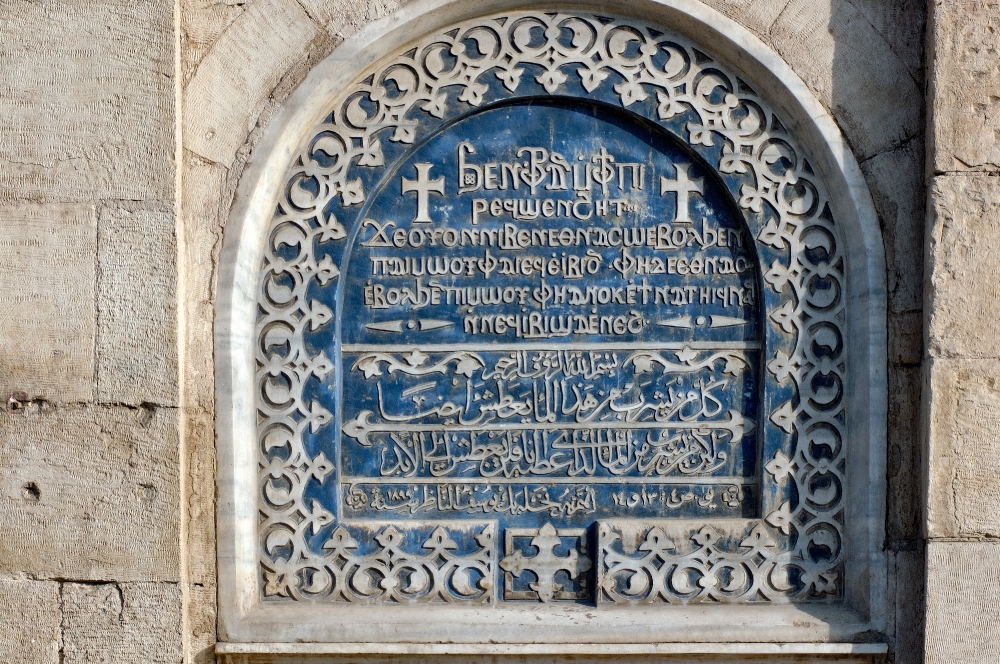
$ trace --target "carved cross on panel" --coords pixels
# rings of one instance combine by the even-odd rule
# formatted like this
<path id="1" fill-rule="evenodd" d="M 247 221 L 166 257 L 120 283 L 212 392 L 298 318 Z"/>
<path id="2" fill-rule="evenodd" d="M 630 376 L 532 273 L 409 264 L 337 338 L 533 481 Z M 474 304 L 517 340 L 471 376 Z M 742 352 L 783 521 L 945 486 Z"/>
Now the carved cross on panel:
<path id="1" fill-rule="evenodd" d="M 566 571 L 571 579 L 591 569 L 591 560 L 585 555 L 581 555 L 575 548 L 570 550 L 567 556 L 561 557 L 555 554 L 555 547 L 561 544 L 561 535 L 570 535 L 570 531 L 557 531 L 550 523 L 546 523 L 537 532 L 530 542 L 538 551 L 538 555 L 531 557 L 526 556 L 520 551 L 515 551 L 506 556 L 500 563 L 500 567 L 514 576 L 518 576 L 524 571 L 531 571 L 536 577 L 538 581 L 529 583 L 529 587 L 536 592 L 541 602 L 548 602 L 556 598 L 556 593 L 563 590 L 563 586 L 555 581 L 556 574 L 561 570 Z M 572 535 L 577 536 L 583 534 L 581 530 L 573 530 Z"/>
<path id="2" fill-rule="evenodd" d="M 675 223 L 691 223 L 689 212 L 692 193 L 704 194 L 704 178 L 691 178 L 689 174 L 690 164 L 682 163 L 676 163 L 677 179 L 671 180 L 663 176 L 660 177 L 661 196 L 667 193 L 675 193 L 677 197 L 677 203 L 675 219 Z"/>
<path id="3" fill-rule="evenodd" d="M 430 223 L 434 220 L 429 217 L 428 208 L 429 193 L 433 192 L 442 195 L 444 194 L 444 177 L 440 177 L 434 180 L 429 180 L 429 172 L 434 164 L 428 163 L 417 163 L 413 165 L 417 171 L 417 180 L 411 180 L 401 177 L 401 188 L 403 194 L 417 192 L 417 213 L 413 221 L 415 223 Z"/>

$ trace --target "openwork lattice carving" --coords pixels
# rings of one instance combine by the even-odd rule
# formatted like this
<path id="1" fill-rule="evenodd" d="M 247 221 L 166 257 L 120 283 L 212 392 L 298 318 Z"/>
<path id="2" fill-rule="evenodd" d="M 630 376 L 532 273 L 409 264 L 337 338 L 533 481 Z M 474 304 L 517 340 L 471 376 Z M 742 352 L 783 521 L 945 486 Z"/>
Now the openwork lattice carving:
<path id="1" fill-rule="evenodd" d="M 787 575 L 787 569 L 776 560 L 779 545 L 766 527 L 760 524 L 724 522 L 699 527 L 677 522 L 602 522 L 599 526 L 599 548 L 601 555 L 598 572 L 599 602 L 646 604 L 661 602 L 676 603 L 720 602 L 754 602 L 769 601 L 774 590 L 785 593 L 793 589 Z M 812 582 L 820 589 L 836 581 L 835 575 L 823 573 Z M 625 549 L 624 538 L 633 538 L 633 547 Z"/>
<path id="2" fill-rule="evenodd" d="M 360 170 L 384 167 L 383 141 L 412 144 L 429 119 L 449 119 L 480 105 L 528 93 L 611 99 L 675 132 L 721 172 L 756 239 L 765 285 L 767 377 L 761 426 L 774 427 L 763 448 L 762 520 L 750 522 L 734 546 L 717 546 L 708 522 L 692 540 L 701 548 L 679 555 L 652 525 L 637 556 L 616 550 L 614 528 L 601 526 L 601 602 L 644 602 L 710 599 L 725 601 L 784 601 L 839 596 L 843 551 L 845 412 L 844 261 L 825 191 L 802 149 L 763 100 L 732 69 L 676 35 L 630 20 L 564 13 L 514 12 L 462 23 L 405 48 L 398 55 L 375 66 L 310 133 L 287 173 L 287 188 L 278 203 L 260 273 L 257 360 L 260 462 L 260 566 L 264 596 L 358 601 L 485 600 L 493 588 L 481 580 L 468 596 L 438 586 L 441 571 L 420 562 L 426 552 L 406 549 L 389 529 L 382 531 L 384 551 L 361 555 L 345 554 L 355 526 L 340 525 L 324 544 L 322 535 L 335 525 L 336 517 L 307 495 L 308 484 L 333 482 L 334 466 L 324 454 L 307 451 L 302 435 L 331 425 L 333 414 L 303 396 L 307 381 L 333 380 L 335 364 L 322 353 L 311 355 L 302 341 L 306 330 L 334 329 L 334 312 L 309 295 L 313 288 L 336 288 L 347 230 L 333 213 L 366 200 Z M 434 579 L 427 592 L 411 593 L 388 581 L 373 595 L 343 579 L 349 569 L 379 569 L 383 579 L 397 579 L 391 558 L 421 568 Z M 476 565 L 489 580 L 495 555 L 482 540 L 483 552 L 458 565 Z M 705 586 L 683 585 L 671 568 L 697 570 Z M 443 543 L 458 537 L 452 526 L 442 525 L 434 551 L 450 551 Z M 739 581 L 716 576 L 721 569 L 736 570 Z M 350 563 L 331 564 L 331 550 Z M 624 587 L 613 580 L 632 573 Z"/>
<path id="3" fill-rule="evenodd" d="M 296 592 L 299 597 L 320 598 L 366 603 L 460 602 L 486 604 L 492 604 L 495 572 L 493 523 L 455 525 L 450 531 L 468 535 L 475 543 L 461 548 L 471 550 L 455 554 L 460 545 L 449 537 L 449 531 L 441 526 L 436 527 L 428 539 L 417 550 L 411 543 L 408 551 L 405 534 L 392 525 L 387 525 L 376 533 L 364 532 L 377 546 L 374 552 L 359 554 L 360 543 L 343 527 L 337 527 L 323 547 L 325 564 L 308 568 L 308 576 L 289 580 L 286 575 L 302 574 L 302 570 L 280 564 L 265 570 L 265 595 L 281 595 L 289 591 Z"/>

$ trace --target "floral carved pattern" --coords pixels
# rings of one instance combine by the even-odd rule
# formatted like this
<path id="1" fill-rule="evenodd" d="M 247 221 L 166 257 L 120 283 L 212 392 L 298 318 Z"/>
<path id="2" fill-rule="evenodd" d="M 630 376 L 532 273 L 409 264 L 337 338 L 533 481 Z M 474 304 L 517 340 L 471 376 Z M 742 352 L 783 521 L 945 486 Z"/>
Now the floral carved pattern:
<path id="1" fill-rule="evenodd" d="M 712 587 L 701 592 L 667 578 L 663 565 L 677 556 L 651 524 L 636 556 L 615 549 L 615 533 L 601 523 L 599 602 L 680 602 L 700 598 L 745 602 L 802 600 L 841 596 L 845 440 L 844 259 L 824 184 L 812 169 L 804 151 L 764 100 L 732 69 L 677 35 L 632 20 L 563 13 L 516 12 L 465 22 L 405 47 L 395 56 L 371 68 L 364 79 L 345 92 L 326 120 L 312 128 L 289 169 L 268 238 L 258 283 L 257 366 L 260 504 L 260 583 L 266 598 L 356 601 L 402 601 L 386 556 L 421 558 L 425 542 L 406 552 L 396 530 L 383 529 L 380 552 L 346 552 L 354 531 L 306 494 L 307 484 L 333 482 L 335 466 L 323 453 L 309 452 L 302 437 L 330 426 L 335 415 L 303 394 L 308 381 L 336 380 L 336 364 L 322 353 L 310 354 L 303 339 L 307 332 L 336 329 L 335 313 L 309 294 L 312 288 L 339 288 L 340 266 L 349 231 L 334 212 L 347 215 L 367 198 L 361 171 L 385 167 L 384 142 L 412 145 L 431 120 L 445 120 L 493 102 L 530 93 L 608 99 L 667 128 L 712 163 L 724 179 L 756 239 L 766 293 L 767 353 L 764 411 L 757 426 L 769 428 L 763 449 L 761 514 L 730 547 L 716 546 L 710 525 L 699 531 L 698 549 L 685 558 Z M 405 601 L 439 600 L 481 602 L 492 595 L 492 561 L 476 553 L 477 580 L 466 583 L 469 595 L 440 589 L 408 595 Z M 444 371 L 415 357 L 401 364 L 389 356 L 365 358 L 363 371 Z M 386 582 L 380 592 L 344 591 L 345 576 L 364 567 Z M 711 569 L 740 569 L 741 592 L 729 592 Z M 457 526 L 442 525 L 436 533 L 439 548 L 458 538 Z M 475 357 L 454 357 L 448 363 L 474 368 Z M 438 571 L 423 567 L 436 584 Z M 399 528 L 428 527 L 417 521 Z"/>

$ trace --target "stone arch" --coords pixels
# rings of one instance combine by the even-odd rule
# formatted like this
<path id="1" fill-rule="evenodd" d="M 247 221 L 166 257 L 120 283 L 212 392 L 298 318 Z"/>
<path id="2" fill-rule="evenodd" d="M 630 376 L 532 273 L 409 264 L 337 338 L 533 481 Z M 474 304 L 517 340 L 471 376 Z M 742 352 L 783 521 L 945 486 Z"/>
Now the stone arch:
<path id="1" fill-rule="evenodd" d="M 795 337 L 794 347 L 765 358 L 776 385 L 792 377 L 798 397 L 775 388 L 776 401 L 765 406 L 768 422 L 800 442 L 764 455 L 773 484 L 764 516 L 774 531 L 752 530 L 741 535 L 764 541 L 779 531 L 792 538 L 779 554 L 781 566 L 796 568 L 795 578 L 770 579 L 767 600 L 833 594 L 865 614 L 880 592 L 877 556 L 879 490 L 869 493 L 864 487 L 881 484 L 881 428 L 884 424 L 884 376 L 883 267 L 877 224 L 857 167 L 830 119 L 782 62 L 732 25 L 693 3 L 656 6 L 658 20 L 642 20 L 676 29 L 687 88 L 680 94 L 670 78 L 656 81 L 653 68 L 618 66 L 609 42 L 597 45 L 616 74 L 617 85 L 602 85 L 608 74 L 571 58 L 542 68 L 535 81 L 552 95 L 567 81 L 560 67 L 575 62 L 585 94 L 598 91 L 626 107 L 648 101 L 650 116 L 667 123 L 684 106 L 694 108 L 700 120 L 685 128 L 688 143 L 695 149 L 713 150 L 722 172 L 734 175 L 731 187 L 758 242 L 786 255 L 787 263 L 775 255 L 764 278 L 777 296 L 767 312 L 769 325 Z M 313 279 L 331 283 L 340 276 L 336 258 L 314 250 L 315 242 L 341 241 L 348 231 L 327 209 L 334 197 L 348 205 L 364 200 L 363 182 L 348 173 L 352 167 L 385 163 L 375 134 L 392 124 L 395 140 L 407 143 L 406 110 L 389 119 L 355 112 L 354 129 L 339 129 L 334 100 L 348 80 L 370 98 L 385 95 L 378 73 L 400 66 L 387 61 L 370 81 L 327 60 L 310 76 L 258 149 L 260 157 L 246 173 L 227 233 L 223 272 L 220 276 L 219 358 L 220 508 L 220 559 L 225 590 L 227 570 L 256 568 L 260 549 L 290 547 L 292 554 L 304 556 L 302 532 L 327 527 L 329 519 L 314 509 L 295 507 L 305 522 L 260 535 L 256 520 L 238 516 L 263 486 L 255 471 L 259 448 L 237 443 L 269 435 L 271 423 L 253 431 L 254 413 L 271 417 L 256 406 L 256 385 L 271 385 L 270 403 L 281 418 L 298 409 L 285 431 L 323 427 L 333 415 L 305 404 L 289 406 L 304 379 L 324 377 L 335 368 L 321 355 L 302 354 L 300 330 L 325 324 L 334 312 L 310 305 L 304 293 Z M 258 300 L 255 283 L 261 256 L 294 267 L 285 281 L 261 282 L 277 309 L 290 305 L 302 313 L 273 339 L 267 295 Z M 281 458 L 271 477 L 285 475 L 272 490 L 296 493 L 295 482 L 331 472 L 322 456 L 297 456 L 291 441 L 292 455 Z M 416 91 L 423 110 L 434 117 L 444 86 L 460 84 L 458 101 L 477 106 L 486 92 L 474 78 L 425 85 L 396 85 L 397 90 Z M 263 595 L 296 596 L 325 584 L 314 570 L 292 581 L 292 572 L 272 568 L 262 577 Z M 635 18 L 592 22 L 595 32 L 634 31 L 640 44 L 664 42 Z M 326 165 L 308 156 L 317 141 L 302 136 L 340 136 L 341 156 Z M 844 479 L 829 516 L 823 516 L 821 492 L 829 490 L 830 482 L 811 484 L 813 476 L 831 474 Z M 510 60 L 488 67 L 512 94 L 519 83 Z M 838 577 L 866 568 L 874 581 L 866 587 L 837 584 Z M 816 411 L 830 389 L 836 394 L 838 421 Z M 543 23 L 567 18 L 511 11 L 502 16 Z M 724 81 L 721 94 L 699 93 L 699 81 L 718 76 Z M 737 76 L 716 69 L 712 64 L 745 55 Z M 875 503 L 858 508 L 843 486 L 856 486 Z M 823 563 L 806 563 L 813 545 L 831 550 Z M 809 456 L 810 445 L 829 448 L 830 457 Z M 460 26 L 453 40 L 463 39 L 462 23 L 452 14 L 444 24 Z M 233 629 L 243 620 L 238 610 L 226 616 Z M 268 354 L 272 341 L 289 349 L 286 353 Z M 269 373 L 287 377 L 269 384 L 267 363 L 277 363 Z M 448 32 L 421 29 L 440 42 Z M 257 334 L 246 327 L 263 314 Z M 712 44 L 712 55 L 698 51 L 700 44 Z M 362 39 L 354 44 L 359 55 L 367 48 Z M 263 372 L 251 377 L 255 357 Z M 413 22 L 426 25 L 431 11 Z M 324 142 L 334 155 L 336 139 Z M 818 437 L 816 427 L 833 429 Z"/>

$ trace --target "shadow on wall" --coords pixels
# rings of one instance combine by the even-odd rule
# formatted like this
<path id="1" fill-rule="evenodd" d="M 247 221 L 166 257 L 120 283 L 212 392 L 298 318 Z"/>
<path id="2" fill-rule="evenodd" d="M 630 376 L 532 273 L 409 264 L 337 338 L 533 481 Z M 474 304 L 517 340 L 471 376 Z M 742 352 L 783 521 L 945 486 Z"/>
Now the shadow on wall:
<path id="1" fill-rule="evenodd" d="M 886 260 L 888 365 L 887 370 L 887 405 L 885 539 L 883 547 L 887 564 L 886 635 L 890 648 L 889 660 L 899 664 L 923 663 L 924 621 L 925 549 L 922 537 L 922 444 L 920 432 L 921 360 L 923 353 L 923 269 L 925 205 L 924 104 L 924 36 L 928 3 L 917 0 L 829 0 L 829 19 L 813 23 L 809 16 L 823 14 L 815 0 L 791 0 L 771 31 L 775 47 L 792 64 L 833 115 L 861 167 L 878 214 Z M 827 53 L 831 59 L 829 98 L 814 77 L 813 67 L 822 67 Z M 814 50 L 813 65 L 800 66 L 792 52 Z"/>

